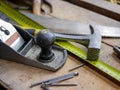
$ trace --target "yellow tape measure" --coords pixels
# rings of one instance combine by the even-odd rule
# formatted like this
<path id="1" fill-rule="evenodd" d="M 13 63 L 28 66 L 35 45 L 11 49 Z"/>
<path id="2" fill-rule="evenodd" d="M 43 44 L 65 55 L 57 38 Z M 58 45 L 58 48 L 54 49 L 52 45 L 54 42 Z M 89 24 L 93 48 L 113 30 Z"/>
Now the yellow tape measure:
<path id="1" fill-rule="evenodd" d="M 87 56 L 87 53 L 79 48 L 66 41 L 67 42 L 56 42 L 56 44 L 66 49 L 75 55 L 79 57 L 88 63 L 93 67 L 98 70 L 100 70 L 100 72 L 104 73 L 106 77 L 107 77 L 113 81 L 117 84 L 120 85 L 120 71 L 113 67 L 107 64 L 100 60 L 94 61 L 92 61 L 86 60 Z M 12 8 L 8 5 L 6 4 L 1 0 L 0 1 L 0 11 L 6 15 L 10 18 L 15 21 L 19 24 L 25 27 L 35 28 L 39 29 L 43 29 L 45 28 L 34 21 L 23 15 L 19 12 L 16 10 Z"/>
<path id="2" fill-rule="evenodd" d="M 88 54 L 79 48 L 75 46 L 74 46 L 71 44 L 67 42 L 57 42 L 58 45 L 61 46 L 69 51 L 75 55 L 79 57 L 93 66 L 105 73 L 109 75 L 113 78 L 117 80 L 118 81 L 117 85 L 118 83 L 120 86 L 120 71 L 107 64 L 100 60 L 95 61 L 91 61 L 87 60 L 86 61 L 87 55 Z M 107 78 L 107 75 L 106 76 Z"/>

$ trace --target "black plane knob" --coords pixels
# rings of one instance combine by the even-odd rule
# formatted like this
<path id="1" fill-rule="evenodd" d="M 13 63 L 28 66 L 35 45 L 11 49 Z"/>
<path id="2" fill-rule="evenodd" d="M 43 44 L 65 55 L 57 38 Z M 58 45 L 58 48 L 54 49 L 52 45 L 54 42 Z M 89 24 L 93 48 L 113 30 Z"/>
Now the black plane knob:
<path id="1" fill-rule="evenodd" d="M 54 57 L 54 53 L 52 51 L 52 46 L 54 43 L 56 38 L 55 37 L 54 33 L 50 32 L 52 31 L 46 30 L 42 30 L 39 32 L 38 33 L 36 37 L 36 40 L 37 44 L 41 47 L 41 51 L 39 56 L 38 59 L 40 61 L 47 62 L 53 58 Z"/>

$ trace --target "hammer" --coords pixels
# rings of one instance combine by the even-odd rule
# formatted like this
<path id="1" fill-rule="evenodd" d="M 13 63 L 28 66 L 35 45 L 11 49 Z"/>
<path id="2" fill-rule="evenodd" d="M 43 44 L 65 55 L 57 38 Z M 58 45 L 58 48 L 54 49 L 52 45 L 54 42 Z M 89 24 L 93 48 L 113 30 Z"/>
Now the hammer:
<path id="1" fill-rule="evenodd" d="M 87 58 L 87 60 L 97 60 L 99 57 L 100 50 L 101 44 L 101 38 L 102 38 L 99 30 L 94 30 L 98 28 L 94 27 L 94 29 L 90 24 L 89 28 L 90 26 L 91 34 L 89 35 L 80 35 L 76 34 L 78 35 L 74 34 L 67 34 L 63 33 L 65 34 L 61 33 L 63 34 L 57 33 L 55 33 L 56 38 L 59 40 L 68 40 L 82 44 L 87 47 L 88 47 Z"/>
<path id="2" fill-rule="evenodd" d="M 76 42 L 85 46 L 88 48 L 87 56 L 87 60 L 93 60 L 93 61 L 98 59 L 99 57 L 100 49 L 101 45 L 101 41 L 102 37 L 100 31 L 96 29 L 98 28 L 94 27 L 93 27 L 90 25 L 89 27 L 91 32 L 92 33 L 88 35 L 87 33 L 87 35 L 83 34 L 73 34 L 61 33 L 57 33 L 50 31 L 49 32 L 51 32 L 51 35 L 54 34 L 56 39 L 56 40 L 60 40 L 71 41 Z M 41 31 L 37 34 L 40 34 L 37 36 L 42 36 L 43 33 L 44 35 L 44 33 L 41 32 L 44 30 Z M 47 41 L 51 42 L 54 38 L 52 37 L 47 39 L 49 40 Z M 48 33 L 47 31 L 44 36 L 47 37 L 49 33 Z"/>
<path id="3" fill-rule="evenodd" d="M 52 36 L 55 36 L 56 40 L 60 40 L 71 41 L 76 42 L 85 46 L 88 48 L 87 56 L 87 60 L 93 60 L 93 61 L 98 59 L 99 57 L 100 50 L 101 46 L 101 41 L 102 37 L 100 32 L 96 27 L 92 27 L 90 24 L 89 26 L 91 33 L 92 34 L 85 34 L 87 35 L 83 34 L 73 34 L 61 33 L 57 33 L 50 31 L 48 32 L 51 32 L 51 36 L 50 34 L 51 37 L 53 33 L 54 35 Z M 50 38 L 49 36 L 48 41 L 52 42 L 51 41 L 55 38 L 52 37 Z M 37 34 L 40 34 L 37 36 L 42 36 L 42 34 L 45 34 L 41 32 L 44 30 L 41 31 Z M 43 36 L 47 37 L 48 35 L 48 33 L 44 33 L 46 34 Z"/>

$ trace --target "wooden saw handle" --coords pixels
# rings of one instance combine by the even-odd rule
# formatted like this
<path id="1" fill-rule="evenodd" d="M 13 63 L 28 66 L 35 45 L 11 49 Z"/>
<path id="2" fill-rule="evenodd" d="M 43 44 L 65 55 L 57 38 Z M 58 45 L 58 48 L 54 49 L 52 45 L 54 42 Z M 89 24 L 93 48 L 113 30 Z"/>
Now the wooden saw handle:
<path id="1" fill-rule="evenodd" d="M 33 13 L 36 15 L 40 15 L 41 13 L 41 6 L 42 0 L 33 0 Z"/>

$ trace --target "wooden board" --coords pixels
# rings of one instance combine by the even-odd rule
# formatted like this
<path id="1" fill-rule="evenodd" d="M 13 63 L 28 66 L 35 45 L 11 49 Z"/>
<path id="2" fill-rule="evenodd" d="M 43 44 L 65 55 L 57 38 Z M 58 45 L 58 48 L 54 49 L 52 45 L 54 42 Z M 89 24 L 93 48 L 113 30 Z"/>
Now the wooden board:
<path id="1" fill-rule="evenodd" d="M 25 65 L 19 64 L 14 62 L 6 61 L 1 59 L 0 64 L 0 83 L 10 90 L 42 90 L 39 85 L 35 87 L 31 89 L 28 87 L 33 83 L 45 80 L 51 78 L 55 77 L 69 73 L 68 70 L 73 67 L 81 63 L 82 62 L 77 61 L 77 59 L 70 55 L 68 55 L 67 61 L 63 67 L 59 70 L 56 72 L 51 72 L 46 70 L 40 69 Z M 120 27 L 120 22 L 118 22 L 109 18 L 95 13 L 87 10 L 65 2 L 58 0 L 49 0 L 53 6 L 53 13 L 50 15 L 64 19 L 67 19 L 75 21 L 80 21 L 84 23 L 97 24 Z M 74 72 L 79 72 L 79 76 L 63 82 L 61 83 L 77 83 L 78 85 L 79 86 L 69 87 L 52 87 L 49 89 L 54 90 L 120 90 L 120 87 L 113 83 L 109 80 L 105 78 L 101 75 L 96 72 L 90 68 L 86 66 L 80 68 L 75 70 Z M 100 55 L 100 59 L 120 70 L 120 61 L 113 53 L 113 52 L 112 48 L 105 44 L 102 44 Z M 120 39 L 104 39 L 104 41 L 109 43 L 113 45 L 120 45 Z M 81 45 L 77 45 L 82 48 L 86 51 L 87 49 L 81 46 Z"/>
<path id="2" fill-rule="evenodd" d="M 100 14 L 102 14 L 106 16 L 114 19 L 120 21 L 120 6 L 116 4 L 113 4 L 107 1 L 103 0 L 98 0 L 100 1 L 96 0 L 70 0 L 71 4 L 72 3 L 79 6 L 83 7 L 89 10 L 91 10 Z M 69 0 L 67 0 L 65 1 L 70 1 Z"/>
<path id="3" fill-rule="evenodd" d="M 117 21 L 107 17 L 99 14 L 92 11 L 90 11 L 84 8 L 76 6 L 72 4 L 65 2 L 64 2 L 60 0 L 46 0 L 49 1 L 53 6 L 53 13 L 51 15 L 58 18 L 71 20 L 74 21 L 78 21 L 83 23 L 98 24 L 102 25 L 111 26 L 120 27 L 120 22 Z"/>

